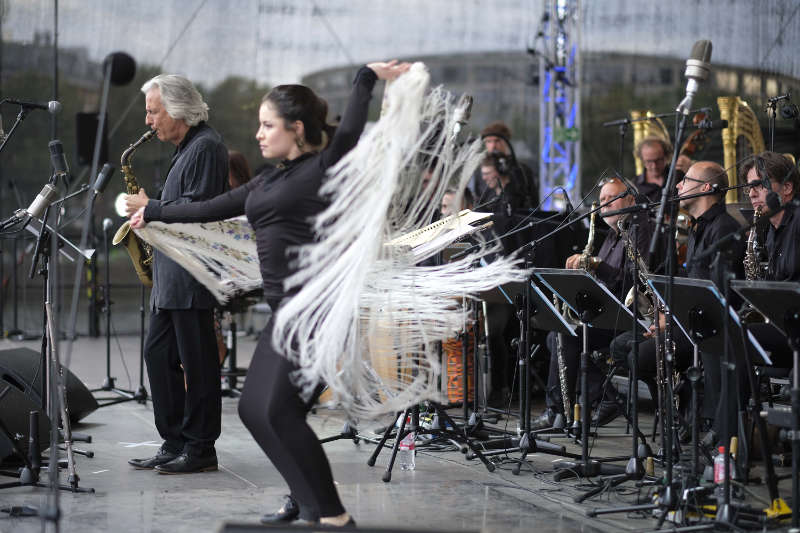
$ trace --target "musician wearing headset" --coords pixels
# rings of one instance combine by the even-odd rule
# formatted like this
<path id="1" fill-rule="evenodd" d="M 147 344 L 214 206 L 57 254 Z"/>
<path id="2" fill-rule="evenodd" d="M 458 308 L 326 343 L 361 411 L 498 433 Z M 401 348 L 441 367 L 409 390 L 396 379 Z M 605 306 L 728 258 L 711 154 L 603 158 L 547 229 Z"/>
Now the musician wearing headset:
<path id="1" fill-rule="evenodd" d="M 689 230 L 686 266 L 677 274 L 696 279 L 712 279 L 718 286 L 722 286 L 722 280 L 713 255 L 699 260 L 695 260 L 722 238 L 739 229 L 739 224 L 725 209 L 723 192 L 681 200 L 680 205 L 694 220 Z M 702 444 L 708 448 L 715 446 L 721 417 L 726 411 L 719 404 L 721 385 L 720 355 L 700 351 L 704 369 L 704 401 L 701 416 L 714 421 L 714 427 L 705 436 Z M 677 186 L 678 194 L 682 196 L 709 192 L 727 187 L 727 172 L 718 164 L 711 161 L 701 161 L 692 165 Z M 638 369 L 640 378 L 646 378 L 656 376 L 656 342 L 663 342 L 663 335 L 658 339 L 653 338 L 655 328 L 651 328 L 639 346 Z M 675 343 L 674 362 L 676 370 L 684 370 L 692 365 L 692 345 L 679 328 L 675 327 L 671 333 Z M 628 365 L 632 356 L 630 335 L 626 334 L 615 339 L 611 346 L 612 357 L 619 363 Z M 730 254 L 735 277 L 743 277 L 742 261 L 745 247 L 736 241 Z M 662 333 L 665 325 L 663 315 L 659 315 L 659 328 Z M 689 437 L 686 431 L 684 438 Z"/>
<path id="2" fill-rule="evenodd" d="M 622 299 L 632 284 L 625 248 L 625 240 L 618 223 L 624 215 L 615 215 L 602 218 L 610 229 L 597 255 L 589 258 L 586 266 L 617 298 Z M 557 413 L 563 413 L 557 344 L 557 335 L 552 331 L 547 338 L 547 344 L 551 354 L 546 394 L 546 410 L 532 422 L 532 429 L 541 429 L 551 427 Z M 602 204 L 619 197 L 603 208 L 603 213 L 631 206 L 636 201 L 624 182 L 615 177 L 603 183 L 598 200 Z M 580 356 L 582 345 L 580 337 L 562 336 L 563 343 L 561 347 L 566 374 L 566 384 L 570 397 L 574 396 L 572 392 L 578 380 Z M 589 351 L 606 349 L 612 339 L 629 325 L 628 321 L 621 321 L 617 330 L 589 328 Z M 590 404 L 601 400 L 604 375 L 601 367 L 591 360 L 588 371 L 588 397 Z M 646 262 L 651 230 L 647 222 L 637 233 L 636 247 Z M 604 424 L 620 415 L 615 402 L 610 402 L 604 411 L 595 413 L 596 423 Z M 565 267 L 569 269 L 582 269 L 582 254 L 576 254 L 567 258 Z"/>
<path id="3" fill-rule="evenodd" d="M 181 474 L 218 469 L 214 444 L 221 432 L 221 400 L 219 363 L 212 311 L 216 303 L 212 295 L 184 269 L 158 250 L 153 250 L 153 285 L 150 302 L 151 316 L 144 350 L 153 402 L 155 424 L 164 441 L 154 457 L 129 460 L 136 469 L 152 469 L 164 474 Z M 228 190 L 228 152 L 218 133 L 207 124 L 208 107 L 189 79 L 173 75 L 160 75 L 143 84 L 146 106 L 146 124 L 156 131 L 159 140 L 176 146 L 160 199 L 149 199 L 142 188 L 138 195 L 126 195 L 126 210 L 129 216 L 142 207 L 186 204 L 211 198 Z"/>
<path id="4" fill-rule="evenodd" d="M 749 198 L 754 209 L 761 208 L 762 212 L 766 212 L 777 207 L 785 206 L 784 210 L 769 218 L 765 244 L 769 263 L 763 279 L 770 281 L 800 281 L 800 212 L 793 202 L 798 197 L 797 193 L 800 188 L 800 175 L 796 166 L 785 156 L 774 152 L 766 151 L 756 156 L 741 167 L 740 176 L 750 184 L 748 191 Z M 757 323 L 748 326 L 763 348 L 769 352 L 774 366 L 780 368 L 788 368 L 792 366 L 792 358 L 785 336 L 776 328 L 770 324 Z M 775 193 L 769 199 L 770 193 Z"/>
<path id="5" fill-rule="evenodd" d="M 510 143 L 512 136 L 511 130 L 503 121 L 495 121 L 486 126 L 481 132 L 481 138 L 488 154 L 494 157 L 501 173 L 506 175 L 517 184 L 518 189 L 524 197 L 523 203 L 527 206 L 533 206 L 539 204 L 539 183 L 538 178 L 530 167 L 516 159 Z M 477 198 L 482 197 L 486 189 L 486 185 L 480 172 L 476 172 L 472 178 L 472 187 Z"/>

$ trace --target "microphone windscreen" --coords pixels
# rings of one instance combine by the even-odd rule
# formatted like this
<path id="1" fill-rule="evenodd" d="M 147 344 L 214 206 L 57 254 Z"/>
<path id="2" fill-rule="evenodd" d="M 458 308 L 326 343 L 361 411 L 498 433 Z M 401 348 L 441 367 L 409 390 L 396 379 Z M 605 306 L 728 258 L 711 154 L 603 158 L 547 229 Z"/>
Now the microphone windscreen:
<path id="1" fill-rule="evenodd" d="M 118 86 L 127 84 L 134 79 L 136 68 L 136 64 L 133 58 L 125 52 L 115 52 L 108 55 L 103 62 L 106 69 L 110 64 L 110 79 L 111 83 Z"/>
<path id="2" fill-rule="evenodd" d="M 771 212 L 774 212 L 781 208 L 780 202 L 780 198 L 779 200 L 778 194 L 771 190 L 767 195 L 766 199 L 766 203 L 768 208 Z"/>
<path id="3" fill-rule="evenodd" d="M 94 184 L 92 188 L 98 194 L 103 192 L 107 185 L 111 177 L 114 172 L 115 168 L 108 163 L 105 163 Z"/>
<path id="4" fill-rule="evenodd" d="M 706 63 L 710 62 L 711 57 L 712 53 L 712 42 L 708 40 L 699 40 L 694 43 L 690 56 L 690 59 L 698 60 Z"/>

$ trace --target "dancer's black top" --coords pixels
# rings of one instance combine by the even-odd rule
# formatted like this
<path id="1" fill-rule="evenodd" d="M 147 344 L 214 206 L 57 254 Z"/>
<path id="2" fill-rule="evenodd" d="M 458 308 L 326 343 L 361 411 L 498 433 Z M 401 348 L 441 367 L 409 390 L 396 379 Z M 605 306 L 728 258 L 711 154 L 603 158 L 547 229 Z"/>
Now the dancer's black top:
<path id="1" fill-rule="evenodd" d="M 313 218 L 327 206 L 327 201 L 317 194 L 328 170 L 356 145 L 366 123 L 371 92 L 377 80 L 376 74 L 370 68 L 362 67 L 356 75 L 354 86 L 340 124 L 327 147 L 318 153 L 306 153 L 295 159 L 284 161 L 274 170 L 211 200 L 182 205 L 162 206 L 146 206 L 144 213 L 144 221 L 185 222 L 204 222 L 224 219 L 245 214 L 255 232 L 264 291 L 266 299 L 281 299 L 285 294 L 282 281 L 292 272 L 292 263 L 287 256 L 287 249 L 314 241 Z"/>

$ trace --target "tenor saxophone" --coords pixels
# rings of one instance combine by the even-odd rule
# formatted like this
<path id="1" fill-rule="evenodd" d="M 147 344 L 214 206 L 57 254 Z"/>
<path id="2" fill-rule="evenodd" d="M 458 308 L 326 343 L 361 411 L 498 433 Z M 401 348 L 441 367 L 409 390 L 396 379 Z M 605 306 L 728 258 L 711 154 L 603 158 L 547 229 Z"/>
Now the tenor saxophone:
<path id="1" fill-rule="evenodd" d="M 123 244 L 130 256 L 137 275 L 142 284 L 148 287 L 153 287 L 152 270 L 153 252 L 151 246 L 139 238 L 130 228 L 130 222 L 126 221 L 116 232 L 112 241 L 114 245 Z M 156 130 L 150 130 L 145 133 L 134 143 L 129 146 L 123 153 L 121 157 L 121 167 L 124 177 L 127 194 L 134 195 L 139 192 L 140 187 L 133 172 L 131 161 L 133 154 L 140 146 L 153 138 Z"/>
<path id="2" fill-rule="evenodd" d="M 598 205 L 596 201 L 591 204 L 591 212 L 588 239 L 580 258 L 580 268 L 589 272 L 595 237 L 597 209 Z"/>

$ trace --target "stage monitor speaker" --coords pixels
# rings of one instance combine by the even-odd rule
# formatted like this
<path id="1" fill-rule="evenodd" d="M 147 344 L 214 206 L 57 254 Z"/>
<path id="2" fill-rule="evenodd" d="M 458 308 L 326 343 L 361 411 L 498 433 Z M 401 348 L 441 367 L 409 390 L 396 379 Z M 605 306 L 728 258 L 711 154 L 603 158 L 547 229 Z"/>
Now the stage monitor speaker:
<path id="1" fill-rule="evenodd" d="M 38 424 L 39 448 L 40 453 L 49 446 L 49 434 L 50 420 L 41 410 L 40 406 L 32 397 L 21 390 L 17 384 L 0 378 L 0 422 L 5 431 L 0 430 L 0 463 L 15 455 L 15 447 L 27 457 L 29 441 L 29 419 L 31 411 L 40 411 Z"/>
<path id="2" fill-rule="evenodd" d="M 98 112 L 90 113 L 80 112 L 76 114 L 76 147 L 78 164 L 83 165 L 91 165 L 95 145 L 98 122 Z M 100 155 L 98 164 L 98 168 L 108 161 L 108 116 L 106 115 L 102 137 Z M 92 176 L 90 182 L 94 180 Z"/>
<path id="3" fill-rule="evenodd" d="M 42 380 L 41 358 L 40 353 L 27 348 L 19 348 L 0 351 L 0 378 L 14 385 L 22 392 L 29 395 L 38 407 L 42 406 L 41 394 Z M 99 407 L 97 401 L 85 385 L 69 369 L 64 369 L 66 376 L 66 389 L 68 406 L 70 411 L 70 421 L 74 424 L 87 416 Z"/>

